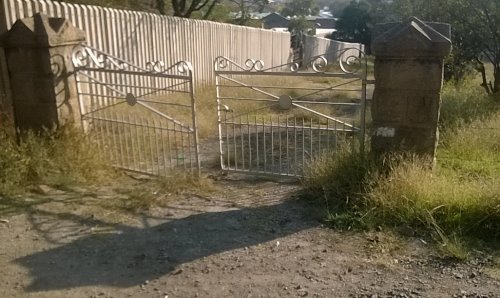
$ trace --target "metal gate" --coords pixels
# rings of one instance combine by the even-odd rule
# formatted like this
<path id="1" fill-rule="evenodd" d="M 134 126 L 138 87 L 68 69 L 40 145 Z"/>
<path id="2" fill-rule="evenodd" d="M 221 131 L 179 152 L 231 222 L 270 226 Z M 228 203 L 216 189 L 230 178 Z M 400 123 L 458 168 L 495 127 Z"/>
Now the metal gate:
<path id="1" fill-rule="evenodd" d="M 74 50 L 72 60 L 74 66 L 82 125 L 111 164 L 122 169 L 153 175 L 166 176 L 174 169 L 188 170 L 199 173 L 200 165 L 198 150 L 198 139 L 196 127 L 196 112 L 192 68 L 189 62 L 182 61 L 169 66 L 159 61 L 149 63 L 145 67 L 141 67 L 87 46 L 80 46 Z"/>
<path id="2" fill-rule="evenodd" d="M 342 143 L 355 143 L 363 150 L 365 134 L 365 119 L 367 63 L 363 52 L 356 48 L 348 48 L 333 54 L 339 63 L 330 64 L 325 55 L 315 56 L 309 61 L 298 61 L 283 65 L 266 67 L 261 60 L 248 59 L 243 66 L 225 57 L 217 57 L 214 63 L 217 95 L 220 161 L 223 170 L 256 174 L 301 177 L 305 175 L 305 168 L 310 161 L 323 154 L 334 151 Z"/>

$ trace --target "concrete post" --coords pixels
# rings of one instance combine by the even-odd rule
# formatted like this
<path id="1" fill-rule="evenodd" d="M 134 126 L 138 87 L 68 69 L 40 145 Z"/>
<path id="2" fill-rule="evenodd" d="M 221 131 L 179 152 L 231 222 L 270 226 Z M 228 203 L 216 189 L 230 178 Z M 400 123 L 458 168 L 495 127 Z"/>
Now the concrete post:
<path id="1" fill-rule="evenodd" d="M 434 159 L 438 138 L 438 124 L 441 92 L 443 79 L 443 59 L 451 51 L 451 32 L 450 25 L 438 23 L 425 23 L 413 17 L 406 22 L 377 25 L 374 31 L 374 38 L 372 44 L 372 50 L 375 57 L 375 88 L 372 107 L 373 133 L 371 142 L 372 152 L 376 155 L 380 156 L 393 151 L 408 151 L 424 157 Z"/>
<path id="2" fill-rule="evenodd" d="M 66 20 L 62 18 L 50 18 L 41 14 L 37 14 L 30 18 L 18 20 L 8 32 L 1 36 L 0 40 L 5 49 L 11 86 L 15 123 L 20 130 L 31 129 L 39 130 L 44 127 L 49 128 L 69 122 L 80 123 L 75 80 L 73 73 L 73 67 L 71 59 L 74 47 L 85 40 L 84 32 L 73 26 Z"/>

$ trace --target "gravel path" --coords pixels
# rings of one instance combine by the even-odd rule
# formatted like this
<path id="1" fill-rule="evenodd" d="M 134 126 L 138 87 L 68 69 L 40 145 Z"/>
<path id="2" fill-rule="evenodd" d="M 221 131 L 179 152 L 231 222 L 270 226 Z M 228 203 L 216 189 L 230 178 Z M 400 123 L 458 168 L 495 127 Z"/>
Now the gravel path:
<path id="1" fill-rule="evenodd" d="M 465 263 L 457 263 L 439 257 L 434 249 L 418 238 L 404 239 L 382 232 L 360 233 L 339 233 L 321 225 L 321 212 L 309 205 L 293 198 L 298 189 L 297 185 L 251 180 L 227 179 L 216 182 L 218 191 L 202 196 L 191 194 L 168 199 L 163 206 L 140 213 L 133 213 L 111 208 L 106 204 L 122 196 L 111 188 L 90 191 L 83 189 L 69 191 L 47 190 L 41 195 L 28 196 L 14 200 L 0 199 L 0 263 L 3 273 L 0 277 L 0 297 L 276 297 L 500 297 L 500 267 L 491 256 L 481 255 Z"/>

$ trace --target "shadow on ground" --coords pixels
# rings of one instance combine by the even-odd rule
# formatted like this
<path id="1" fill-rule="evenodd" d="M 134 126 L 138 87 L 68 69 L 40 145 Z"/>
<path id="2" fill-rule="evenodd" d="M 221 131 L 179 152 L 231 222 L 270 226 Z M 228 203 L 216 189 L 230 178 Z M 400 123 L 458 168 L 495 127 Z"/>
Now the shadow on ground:
<path id="1" fill-rule="evenodd" d="M 148 228 L 119 227 L 111 233 L 86 236 L 64 245 L 14 260 L 19 264 L 28 269 L 33 280 L 26 290 L 31 292 L 73 288 L 83 286 L 93 286 L 102 285 L 118 287 L 128 287 L 142 284 L 147 280 L 153 280 L 169 273 L 176 273 L 176 266 L 194 260 L 219 253 L 262 243 L 307 229 L 319 224 L 317 220 L 311 217 L 304 202 L 290 199 L 276 205 L 198 214 L 174 220 Z"/>

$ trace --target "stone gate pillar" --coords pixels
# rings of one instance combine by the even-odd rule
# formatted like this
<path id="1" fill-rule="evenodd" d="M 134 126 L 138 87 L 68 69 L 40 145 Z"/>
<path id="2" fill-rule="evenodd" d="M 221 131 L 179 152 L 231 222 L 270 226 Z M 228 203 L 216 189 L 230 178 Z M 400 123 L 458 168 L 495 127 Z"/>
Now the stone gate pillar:
<path id="1" fill-rule="evenodd" d="M 17 21 L 8 32 L 1 36 L 0 41 L 5 49 L 11 86 L 15 123 L 20 130 L 31 129 L 39 130 L 44 127 L 48 128 L 68 122 L 79 123 L 79 111 L 76 90 L 76 86 L 71 58 L 74 47 L 85 40 L 84 32 L 70 24 L 65 18 L 50 18 L 41 14 L 37 14 L 32 17 Z"/>
<path id="2" fill-rule="evenodd" d="M 438 138 L 438 131 L 437 127 L 439 116 L 440 100 L 443 78 L 443 59 L 451 51 L 451 32 L 450 25 L 438 23 L 425 23 L 416 18 L 412 17 L 407 22 L 383 24 L 377 25 L 374 31 L 374 38 L 372 44 L 372 50 L 375 57 L 374 73 L 375 77 L 375 88 L 372 107 L 373 133 L 371 143 L 373 153 L 379 156 L 395 151 L 408 151 L 416 154 L 434 159 Z"/>

